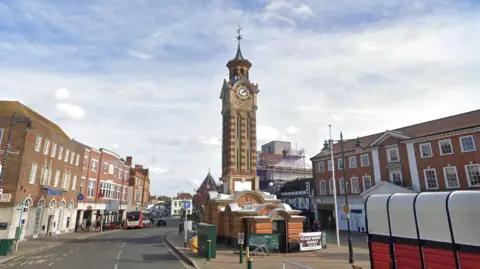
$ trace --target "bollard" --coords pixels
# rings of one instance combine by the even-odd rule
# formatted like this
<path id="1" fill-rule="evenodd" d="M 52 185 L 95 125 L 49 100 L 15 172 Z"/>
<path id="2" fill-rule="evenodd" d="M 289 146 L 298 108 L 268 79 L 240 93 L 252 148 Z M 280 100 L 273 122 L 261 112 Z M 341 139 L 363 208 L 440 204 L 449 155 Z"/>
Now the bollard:
<path id="1" fill-rule="evenodd" d="M 240 258 L 239 263 L 242 264 L 243 264 L 243 243 L 240 243 Z"/>
<path id="2" fill-rule="evenodd" d="M 247 263 L 247 269 L 252 269 L 252 263 L 253 259 L 252 258 L 248 258 Z"/>
<path id="3" fill-rule="evenodd" d="M 207 261 L 209 261 L 211 257 L 211 240 L 209 240 L 211 239 L 207 240 Z"/>

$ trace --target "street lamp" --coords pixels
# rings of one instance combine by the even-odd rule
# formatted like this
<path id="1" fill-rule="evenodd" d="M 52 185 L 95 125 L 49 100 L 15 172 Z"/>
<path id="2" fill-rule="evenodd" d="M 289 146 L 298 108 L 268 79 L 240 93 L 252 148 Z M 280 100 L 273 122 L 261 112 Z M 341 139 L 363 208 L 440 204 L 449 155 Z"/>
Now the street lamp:
<path id="1" fill-rule="evenodd" d="M 352 264 L 354 263 L 353 253 L 353 249 L 351 236 L 350 219 L 350 210 L 348 202 L 348 192 L 347 185 L 346 168 L 344 154 L 344 146 L 343 135 L 341 131 L 340 133 L 341 152 L 342 160 L 343 175 L 344 181 L 344 186 L 345 204 L 346 210 L 344 210 L 347 215 L 348 240 L 349 256 L 349 263 Z M 360 146 L 359 143 L 357 143 L 356 147 L 357 151 Z M 359 142 L 359 139 L 357 139 L 357 142 Z"/>

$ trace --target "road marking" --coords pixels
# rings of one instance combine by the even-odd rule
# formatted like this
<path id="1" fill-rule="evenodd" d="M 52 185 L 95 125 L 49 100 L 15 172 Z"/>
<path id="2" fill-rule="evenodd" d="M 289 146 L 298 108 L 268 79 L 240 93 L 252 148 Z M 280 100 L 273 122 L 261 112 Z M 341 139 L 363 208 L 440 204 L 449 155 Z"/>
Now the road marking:
<path id="1" fill-rule="evenodd" d="M 58 261 L 62 258 L 58 258 L 57 261 Z"/>
<path id="2" fill-rule="evenodd" d="M 77 250 L 81 247 L 76 247 L 76 251 Z"/>
<path id="3" fill-rule="evenodd" d="M 118 264 L 115 264 L 114 269 L 117 269 L 118 268 Z"/>
<path id="4" fill-rule="evenodd" d="M 123 249 L 126 243 L 125 241 L 123 244 L 122 244 L 117 256 L 117 260 L 119 260 Z"/>
<path id="5" fill-rule="evenodd" d="M 55 263 L 51 263 L 47 266 L 51 266 Z"/>

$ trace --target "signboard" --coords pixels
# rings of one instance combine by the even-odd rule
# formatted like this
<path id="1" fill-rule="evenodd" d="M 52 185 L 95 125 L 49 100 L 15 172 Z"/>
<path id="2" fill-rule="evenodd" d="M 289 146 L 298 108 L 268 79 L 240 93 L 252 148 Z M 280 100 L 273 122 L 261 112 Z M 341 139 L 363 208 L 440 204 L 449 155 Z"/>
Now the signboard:
<path id="1" fill-rule="evenodd" d="M 62 190 L 56 190 L 46 189 L 47 196 L 48 195 L 62 196 L 63 192 Z"/>
<path id="2" fill-rule="evenodd" d="M 81 194 L 79 194 L 77 198 L 80 202 L 81 201 L 84 199 L 84 196 Z"/>
<path id="3" fill-rule="evenodd" d="M 300 245 L 300 251 L 309 251 L 322 249 L 322 233 L 320 232 L 311 232 L 307 233 L 300 233 L 300 239 L 299 237 Z"/>
<path id="4" fill-rule="evenodd" d="M 188 201 L 187 200 L 184 204 L 184 208 L 187 209 L 191 208 L 190 207 L 190 202 Z"/>
<path id="5" fill-rule="evenodd" d="M 7 203 L 11 201 L 11 193 L 3 193 L 0 199 L 0 203 Z"/>
<path id="6" fill-rule="evenodd" d="M 238 233 L 238 244 L 244 244 L 244 233 L 240 233 L 242 232 Z"/>

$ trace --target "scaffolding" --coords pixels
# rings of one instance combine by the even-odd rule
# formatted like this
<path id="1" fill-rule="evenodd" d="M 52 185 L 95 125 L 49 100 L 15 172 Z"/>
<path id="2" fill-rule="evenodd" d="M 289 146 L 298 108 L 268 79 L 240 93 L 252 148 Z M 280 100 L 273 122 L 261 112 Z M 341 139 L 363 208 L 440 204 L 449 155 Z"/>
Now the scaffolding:
<path id="1" fill-rule="evenodd" d="M 306 163 L 305 151 L 303 148 L 299 150 L 295 149 L 284 149 L 282 155 L 276 154 L 258 153 L 257 164 L 257 174 L 260 180 L 260 189 L 266 191 L 273 193 L 277 193 L 285 184 L 298 178 L 308 178 L 312 177 L 312 168 L 310 162 Z"/>

